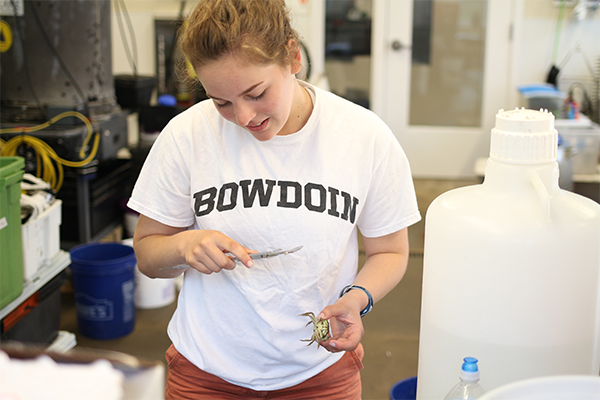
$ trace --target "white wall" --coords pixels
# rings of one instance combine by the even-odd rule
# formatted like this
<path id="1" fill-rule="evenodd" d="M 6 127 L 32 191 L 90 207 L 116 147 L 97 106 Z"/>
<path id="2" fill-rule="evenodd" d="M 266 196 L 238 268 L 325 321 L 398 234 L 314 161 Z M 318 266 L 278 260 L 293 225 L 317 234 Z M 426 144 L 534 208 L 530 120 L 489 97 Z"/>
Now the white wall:
<path id="1" fill-rule="evenodd" d="M 559 10 L 554 4 L 556 0 L 506 0 L 507 7 L 514 7 L 513 52 L 512 64 L 509 80 L 513 89 L 522 84 L 545 82 L 551 63 Z M 138 74 L 155 76 L 155 51 L 154 18 L 176 18 L 181 4 L 180 0 L 124 0 L 135 31 L 138 53 Z M 312 62 L 312 82 L 324 74 L 324 0 L 286 0 L 292 12 L 292 21 L 309 49 Z M 600 56 L 600 9 L 583 21 L 577 21 L 573 12 L 573 6 L 568 6 L 565 10 L 556 61 L 559 65 L 572 48 L 579 46 L 593 67 L 597 68 Z M 113 37 L 113 74 L 132 73 L 132 68 L 125 53 L 122 36 L 115 16 L 113 3 L 112 33 Z M 567 83 L 575 79 L 589 79 L 588 69 L 581 54 L 574 54 L 562 70 L 561 76 Z M 518 93 L 515 89 L 510 91 L 510 104 L 521 105 Z M 186 12 L 193 8 L 195 1 L 187 1 Z M 128 32 L 126 24 L 124 32 Z M 507 34 L 506 41 L 510 40 Z"/>
<path id="2" fill-rule="evenodd" d="M 125 5 L 134 29 L 137 48 L 137 74 L 155 76 L 156 74 L 154 19 L 176 19 L 179 13 L 181 0 L 125 0 Z M 325 12 L 323 0 L 286 0 L 291 11 L 292 25 L 298 32 L 309 50 L 312 63 L 312 76 L 316 78 L 323 74 L 324 66 L 324 24 Z M 114 75 L 134 73 L 126 52 L 123 39 L 115 11 L 115 5 L 113 0 L 112 9 L 112 39 L 113 71 Z M 125 16 L 121 16 L 126 41 L 131 49 L 131 40 Z M 187 1 L 184 15 L 188 14 L 198 2 L 196 1 Z"/>
<path id="3" fill-rule="evenodd" d="M 554 5 L 554 0 L 515 0 L 515 16 L 512 70 L 511 80 L 513 88 L 518 85 L 545 82 L 553 60 L 554 45 L 559 13 L 559 8 Z M 566 60 L 559 76 L 559 87 L 563 90 L 569 90 L 562 86 L 578 80 L 590 83 L 592 78 L 585 62 L 586 57 L 598 75 L 600 66 L 600 9 L 580 22 L 573 13 L 573 6 L 567 6 L 564 11 L 555 62 L 559 65 Z M 511 103 L 519 104 L 518 92 L 513 89 Z M 579 45 L 581 52 L 576 52 L 567 61 L 566 56 Z"/>
<path id="4" fill-rule="evenodd" d="M 156 76 L 154 18 L 167 19 L 176 19 L 179 11 L 179 1 L 173 0 L 124 0 L 125 5 L 134 30 L 137 53 L 137 73 L 143 75 Z M 125 49 L 124 39 L 128 44 L 129 48 L 132 48 L 127 22 L 125 16 L 119 15 L 123 25 L 124 38 L 121 32 L 115 11 L 115 1 L 113 0 L 111 14 L 113 74 L 132 74 L 133 70 Z"/>

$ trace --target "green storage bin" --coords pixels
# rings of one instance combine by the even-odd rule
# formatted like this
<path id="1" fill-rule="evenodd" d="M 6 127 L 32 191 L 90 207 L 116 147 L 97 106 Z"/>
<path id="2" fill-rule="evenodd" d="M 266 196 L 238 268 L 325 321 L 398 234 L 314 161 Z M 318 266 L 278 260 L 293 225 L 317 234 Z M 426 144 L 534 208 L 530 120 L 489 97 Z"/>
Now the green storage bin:
<path id="1" fill-rule="evenodd" d="M 21 184 L 24 173 L 24 159 L 20 157 L 0 157 L 0 310 L 22 294 L 24 281 L 23 264 L 23 258 L 20 208 Z"/>

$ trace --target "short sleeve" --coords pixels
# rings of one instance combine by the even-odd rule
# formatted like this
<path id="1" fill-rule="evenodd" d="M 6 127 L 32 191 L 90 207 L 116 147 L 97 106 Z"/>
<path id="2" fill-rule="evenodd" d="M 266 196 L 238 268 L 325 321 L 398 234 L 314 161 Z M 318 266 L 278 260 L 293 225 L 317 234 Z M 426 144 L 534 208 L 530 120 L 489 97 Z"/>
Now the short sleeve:
<path id="1" fill-rule="evenodd" d="M 380 162 L 375 165 L 368 193 L 363 211 L 357 223 L 362 234 L 367 237 L 380 237 L 395 232 L 418 222 L 421 218 L 419 211 L 409 163 L 403 150 L 393 135 L 389 132 L 383 153 L 379 158 Z"/>
<path id="2" fill-rule="evenodd" d="M 177 142 L 172 122 L 161 133 L 151 149 L 139 175 L 128 203 L 128 207 L 146 216 L 166 225 L 177 227 L 188 227 L 194 223 L 194 214 L 190 199 L 190 173 L 187 160 L 190 156 L 188 147 Z"/>

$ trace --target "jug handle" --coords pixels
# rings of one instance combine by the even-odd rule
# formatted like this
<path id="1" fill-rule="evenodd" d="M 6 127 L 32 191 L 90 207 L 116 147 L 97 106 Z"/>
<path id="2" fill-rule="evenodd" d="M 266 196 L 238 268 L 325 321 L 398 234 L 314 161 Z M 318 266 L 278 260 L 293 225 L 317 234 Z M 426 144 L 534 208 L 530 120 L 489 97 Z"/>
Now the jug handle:
<path id="1" fill-rule="evenodd" d="M 536 192 L 539 199 L 542 212 L 542 216 L 545 217 L 546 221 L 550 221 L 550 197 L 548 191 L 541 178 L 537 171 L 529 171 L 529 178 Z"/>

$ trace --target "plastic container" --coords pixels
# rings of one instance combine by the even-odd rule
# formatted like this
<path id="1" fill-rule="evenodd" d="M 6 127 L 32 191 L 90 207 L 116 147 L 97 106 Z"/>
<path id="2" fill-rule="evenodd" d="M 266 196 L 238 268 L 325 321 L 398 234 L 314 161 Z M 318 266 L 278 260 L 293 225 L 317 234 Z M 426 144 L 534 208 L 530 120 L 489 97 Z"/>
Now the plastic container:
<path id="1" fill-rule="evenodd" d="M 124 108 L 136 108 L 149 105 L 154 90 L 157 82 L 157 78 L 149 76 L 131 75 L 127 75 L 123 74 L 114 76 L 115 92 L 119 105 Z"/>
<path id="2" fill-rule="evenodd" d="M 585 197 L 560 189 L 558 185 L 557 133 L 553 126 L 554 117 L 550 113 L 527 110 L 513 110 L 496 114 L 496 126 L 492 131 L 491 148 L 483 183 L 449 191 L 436 198 L 427 211 L 425 222 L 424 266 L 418 375 L 418 399 L 442 398 L 455 381 L 449 372 L 464 354 L 477 354 L 485 374 L 480 381 L 488 391 L 513 381 L 548 375 L 598 374 L 600 366 L 600 308 L 599 304 L 600 236 L 600 205 Z"/>
<path id="3" fill-rule="evenodd" d="M 119 243 L 90 243 L 75 247 L 70 251 L 71 259 L 71 268 L 76 305 L 79 333 L 87 337 L 95 339 L 112 339 L 127 335 L 134 329 L 135 319 L 135 305 L 134 296 L 135 292 L 134 271 L 136 263 L 135 254 L 132 247 Z"/>
<path id="4" fill-rule="evenodd" d="M 389 394 L 389 400 L 416 400 L 417 380 L 417 376 L 411 377 L 398 382 L 391 387 Z"/>
<path id="5" fill-rule="evenodd" d="M 119 202 L 130 193 L 130 180 L 133 175 L 132 161 L 128 159 L 115 159 L 97 164 L 97 172 L 86 177 L 84 186 L 81 178 L 67 177 L 58 195 L 62 200 L 62 220 L 60 228 L 61 241 L 81 244 L 90 241 L 85 239 L 86 237 L 97 238 L 105 235 L 109 231 L 122 222 L 123 212 Z M 87 187 L 89 194 L 84 204 L 80 191 Z M 83 210 L 87 210 L 85 215 L 89 215 L 89 222 L 78 216 Z"/>
<path id="6" fill-rule="evenodd" d="M 566 94 L 557 89 L 554 85 L 548 84 L 535 84 L 531 85 L 523 85 L 518 87 L 519 91 L 526 103 L 528 108 L 534 109 L 538 109 L 542 108 L 547 109 L 555 115 L 560 115 L 562 109 L 566 98 Z"/>
<path id="7" fill-rule="evenodd" d="M 22 227 L 23 265 L 24 275 L 24 279 L 27 283 L 33 279 L 41 267 L 50 264 L 53 258 L 60 250 L 60 238 L 61 210 L 62 200 L 56 199 L 53 204 L 32 220 L 27 221 Z"/>
<path id="8" fill-rule="evenodd" d="M 505 385 L 489 392 L 480 398 L 480 400 L 549 400 L 598 400 L 600 397 L 600 377 L 594 376 L 549 376 L 524 380 Z"/>
<path id="9" fill-rule="evenodd" d="M 570 148 L 573 153 L 572 160 L 573 174 L 594 174 L 598 173 L 598 165 L 600 161 L 600 127 L 588 119 L 581 116 L 580 121 L 564 120 L 557 121 L 556 128 L 563 140 L 563 143 L 566 148 Z"/>
<path id="10" fill-rule="evenodd" d="M 154 279 L 150 278 L 139 271 L 136 263 L 135 272 L 135 281 L 136 285 L 135 294 L 135 302 L 136 308 L 145 309 L 151 309 L 163 307 L 173 303 L 176 297 L 176 290 L 175 279 L 160 278 Z M 124 239 L 122 243 L 133 248 L 133 239 Z"/>
<path id="11" fill-rule="evenodd" d="M 480 398 L 484 393 L 484 389 L 479 385 L 480 373 L 477 365 L 478 359 L 471 357 L 465 357 L 460 372 L 460 381 L 448 393 L 443 400 L 472 400 Z"/>
<path id="12" fill-rule="evenodd" d="M 0 157 L 0 274 L 0 309 L 5 307 L 22 293 L 24 281 L 20 210 L 21 184 L 24 173 L 24 159 L 20 157 Z"/>

